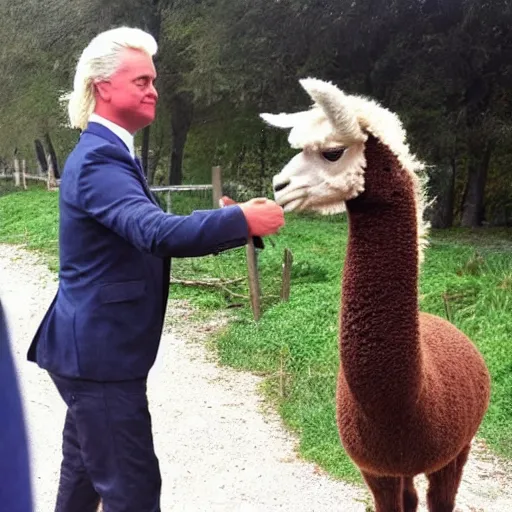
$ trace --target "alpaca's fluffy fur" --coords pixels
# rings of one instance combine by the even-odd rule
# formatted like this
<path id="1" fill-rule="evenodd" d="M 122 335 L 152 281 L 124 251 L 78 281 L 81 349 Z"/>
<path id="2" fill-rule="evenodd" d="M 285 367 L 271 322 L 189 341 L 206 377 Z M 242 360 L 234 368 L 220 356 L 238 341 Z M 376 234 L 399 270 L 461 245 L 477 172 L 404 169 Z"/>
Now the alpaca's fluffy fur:
<path id="1" fill-rule="evenodd" d="M 361 149 L 361 158 L 357 159 L 364 171 L 364 147 L 358 144 L 367 140 L 367 133 L 375 136 L 395 154 L 404 170 L 410 174 L 414 184 L 417 210 L 418 241 L 419 261 L 423 262 L 423 253 L 427 243 L 426 238 L 430 225 L 424 218 L 425 208 L 427 207 L 424 166 L 411 152 L 406 142 L 406 133 L 398 116 L 372 100 L 361 96 L 346 95 L 332 84 L 315 79 L 303 79 L 300 83 L 316 103 L 309 110 L 290 114 L 261 114 L 262 118 L 271 125 L 282 128 L 291 128 L 288 140 L 292 147 L 308 152 L 319 152 L 342 146 L 347 147 L 357 144 Z M 340 205 L 332 205 L 327 208 L 317 209 L 323 213 L 337 213 L 344 210 Z M 343 169 L 352 175 L 359 174 L 359 170 L 349 165 Z"/>

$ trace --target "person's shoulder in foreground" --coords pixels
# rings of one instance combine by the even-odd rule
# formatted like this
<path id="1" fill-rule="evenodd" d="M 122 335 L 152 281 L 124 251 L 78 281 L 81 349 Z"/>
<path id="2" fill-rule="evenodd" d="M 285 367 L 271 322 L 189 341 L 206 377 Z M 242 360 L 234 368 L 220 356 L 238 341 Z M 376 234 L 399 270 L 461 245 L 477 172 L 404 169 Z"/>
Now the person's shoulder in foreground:
<path id="1" fill-rule="evenodd" d="M 8 512 L 32 512 L 33 508 L 30 469 L 26 431 L 22 401 L 11 350 L 7 320 L 0 300 L 0 510 Z"/>

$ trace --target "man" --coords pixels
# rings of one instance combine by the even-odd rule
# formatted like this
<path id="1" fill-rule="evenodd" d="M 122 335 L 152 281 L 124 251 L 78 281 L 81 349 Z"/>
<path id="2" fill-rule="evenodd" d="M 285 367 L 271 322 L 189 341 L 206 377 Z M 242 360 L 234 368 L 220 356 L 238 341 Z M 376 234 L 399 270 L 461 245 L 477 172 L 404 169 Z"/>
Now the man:
<path id="1" fill-rule="evenodd" d="M 60 186 L 60 279 L 58 291 L 36 334 L 29 352 L 29 359 L 48 371 L 68 408 L 63 433 L 63 457 L 56 510 L 60 512 L 95 512 L 101 497 L 104 512 L 160 512 L 159 500 L 161 484 L 158 460 L 154 452 L 151 425 L 146 393 L 146 377 L 155 360 L 162 330 L 167 300 L 171 257 L 193 257 L 216 253 L 246 244 L 249 236 L 263 236 L 274 233 L 284 224 L 283 212 L 272 200 L 259 199 L 210 211 L 197 211 L 188 216 L 167 215 L 158 207 L 148 187 L 133 149 L 133 134 L 153 121 L 158 95 L 154 85 L 156 74 L 152 59 L 158 48 L 151 35 L 137 29 L 123 27 L 99 34 L 84 51 L 78 62 L 69 107 L 71 124 L 83 130 L 79 141 L 66 162 Z"/>
<path id="2" fill-rule="evenodd" d="M 5 510 L 11 512 L 33 512 L 31 477 L 29 463 L 29 458 L 23 407 L 8 334 L 8 327 L 1 302 L 0 303 L 0 510 Z"/>

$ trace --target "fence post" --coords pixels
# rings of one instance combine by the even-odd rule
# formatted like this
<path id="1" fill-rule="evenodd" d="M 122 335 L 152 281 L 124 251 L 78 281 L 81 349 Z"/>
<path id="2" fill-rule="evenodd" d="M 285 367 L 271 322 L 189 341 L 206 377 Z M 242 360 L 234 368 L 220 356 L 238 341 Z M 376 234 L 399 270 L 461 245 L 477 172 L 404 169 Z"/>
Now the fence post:
<path id="1" fill-rule="evenodd" d="M 257 255 L 252 236 L 251 238 L 250 236 L 246 248 L 246 253 L 248 270 L 249 288 L 251 304 L 254 318 L 257 322 L 260 317 L 260 292 L 259 279 L 257 265 Z"/>
<path id="2" fill-rule="evenodd" d="M 291 269 L 293 261 L 293 255 L 291 251 L 286 248 L 284 252 L 283 268 L 282 273 L 282 283 L 280 296 L 281 300 L 285 301 L 289 300 L 290 293 L 291 279 Z"/>
<path id="3" fill-rule="evenodd" d="M 166 205 L 167 213 L 171 213 L 172 206 L 171 203 L 171 192 L 172 191 L 168 190 L 166 196 Z"/>
<path id="4" fill-rule="evenodd" d="M 222 189 L 221 166 L 213 166 L 212 169 L 212 176 L 213 208 L 219 208 L 219 201 L 222 196 Z"/>
<path id="5" fill-rule="evenodd" d="M 51 158 L 51 157 L 48 153 L 47 158 L 48 165 L 47 178 L 47 189 L 50 190 L 55 187 L 56 184 L 53 169 L 53 164 Z"/>
<path id="6" fill-rule="evenodd" d="M 17 157 L 14 157 L 14 176 L 15 186 L 18 187 L 20 186 L 20 168 L 19 161 Z"/>
<path id="7" fill-rule="evenodd" d="M 22 179 L 22 183 L 24 190 L 27 190 L 26 177 L 26 160 L 24 159 L 22 160 L 21 175 Z"/>

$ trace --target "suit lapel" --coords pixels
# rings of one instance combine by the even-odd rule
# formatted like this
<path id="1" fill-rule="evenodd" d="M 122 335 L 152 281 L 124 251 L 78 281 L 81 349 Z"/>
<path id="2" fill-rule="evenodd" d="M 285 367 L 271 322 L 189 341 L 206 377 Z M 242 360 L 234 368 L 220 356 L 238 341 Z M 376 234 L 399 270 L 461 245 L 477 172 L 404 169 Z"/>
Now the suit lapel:
<path id="1" fill-rule="evenodd" d="M 160 206 L 154 195 L 149 188 L 140 162 L 140 161 L 136 155 L 134 159 L 132 159 L 128 148 L 124 142 L 119 137 L 106 127 L 98 123 L 92 122 L 87 125 L 86 131 L 103 138 L 127 152 L 130 158 L 134 163 L 134 168 L 137 176 L 142 185 L 147 196 L 153 203 L 160 207 Z"/>

